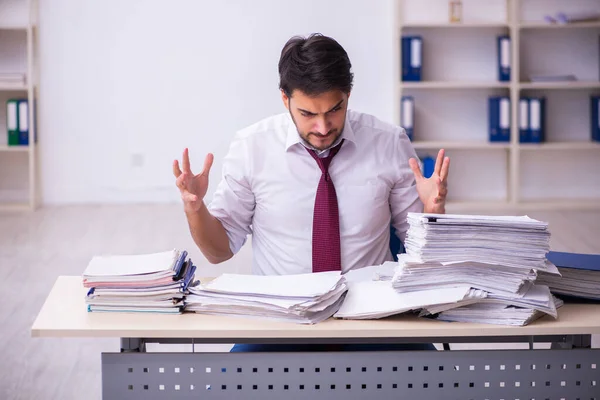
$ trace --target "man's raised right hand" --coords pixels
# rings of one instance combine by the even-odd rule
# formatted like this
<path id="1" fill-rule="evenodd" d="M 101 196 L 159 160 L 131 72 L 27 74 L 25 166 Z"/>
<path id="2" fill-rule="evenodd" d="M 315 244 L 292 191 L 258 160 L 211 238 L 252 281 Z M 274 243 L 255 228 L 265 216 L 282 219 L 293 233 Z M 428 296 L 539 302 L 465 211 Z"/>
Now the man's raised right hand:
<path id="1" fill-rule="evenodd" d="M 178 160 L 174 160 L 173 165 L 173 172 L 176 179 L 176 185 L 180 190 L 185 212 L 195 212 L 199 211 L 203 203 L 203 199 L 207 192 L 208 188 L 208 181 L 210 169 L 213 163 L 214 155 L 210 153 L 206 156 L 203 169 L 199 174 L 195 175 L 191 171 L 188 148 L 186 148 L 183 153 L 182 168 L 180 169 Z"/>

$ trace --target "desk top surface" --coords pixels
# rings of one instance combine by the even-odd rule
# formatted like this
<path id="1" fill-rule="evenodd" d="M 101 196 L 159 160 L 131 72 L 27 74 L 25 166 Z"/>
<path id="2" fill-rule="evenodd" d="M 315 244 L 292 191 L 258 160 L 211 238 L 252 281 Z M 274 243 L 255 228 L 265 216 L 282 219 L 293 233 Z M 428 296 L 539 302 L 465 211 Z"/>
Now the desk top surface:
<path id="1" fill-rule="evenodd" d="M 444 337 L 554 335 L 600 334 L 600 304 L 565 304 L 559 311 L 557 321 L 547 315 L 525 327 L 516 327 L 486 324 L 450 323 L 426 319 L 406 314 L 379 320 L 342 320 L 332 319 L 313 325 L 276 322 L 252 318 L 215 316 L 187 313 L 175 315 L 122 313 L 88 313 L 85 301 L 86 290 L 80 276 L 59 276 L 32 326 L 32 337 L 122 337 L 215 339 L 222 340 L 246 338 L 250 339 L 343 338 Z"/>

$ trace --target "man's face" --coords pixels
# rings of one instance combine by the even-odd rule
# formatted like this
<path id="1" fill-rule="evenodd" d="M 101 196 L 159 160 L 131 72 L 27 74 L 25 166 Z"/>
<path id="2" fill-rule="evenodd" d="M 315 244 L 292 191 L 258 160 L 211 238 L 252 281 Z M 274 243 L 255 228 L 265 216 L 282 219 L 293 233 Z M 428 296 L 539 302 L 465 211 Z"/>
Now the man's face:
<path id="1" fill-rule="evenodd" d="M 315 96 L 309 96 L 298 90 L 294 90 L 290 98 L 282 92 L 282 98 L 285 105 L 289 111 L 300 136 L 305 141 L 318 150 L 324 150 L 332 146 L 333 144 L 342 133 L 345 121 L 349 95 L 337 90 L 331 91 Z"/>

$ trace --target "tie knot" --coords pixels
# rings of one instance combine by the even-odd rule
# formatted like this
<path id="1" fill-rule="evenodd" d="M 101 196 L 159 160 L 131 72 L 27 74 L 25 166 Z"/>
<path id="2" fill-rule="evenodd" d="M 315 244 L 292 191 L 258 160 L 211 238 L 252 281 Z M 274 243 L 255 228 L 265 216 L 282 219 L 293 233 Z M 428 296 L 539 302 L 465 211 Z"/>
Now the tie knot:
<path id="1" fill-rule="evenodd" d="M 342 139 L 339 144 L 329 150 L 329 154 L 325 157 L 321 158 L 317 155 L 315 151 L 307 148 L 307 150 L 312 157 L 317 161 L 317 163 L 323 174 L 327 175 L 329 166 L 333 158 L 339 151 L 345 139 Z"/>

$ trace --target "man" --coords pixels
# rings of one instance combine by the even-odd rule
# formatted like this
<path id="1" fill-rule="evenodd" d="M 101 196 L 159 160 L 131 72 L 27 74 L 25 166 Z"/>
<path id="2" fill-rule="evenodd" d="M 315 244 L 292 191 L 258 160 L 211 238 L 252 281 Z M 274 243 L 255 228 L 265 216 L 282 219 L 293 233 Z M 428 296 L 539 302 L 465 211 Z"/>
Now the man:
<path id="1" fill-rule="evenodd" d="M 348 271 L 393 259 L 389 249 L 390 222 L 402 241 L 408 228 L 405 215 L 409 212 L 445 213 L 449 160 L 442 149 L 438 155 L 433 176 L 427 179 L 422 176 L 413 147 L 403 129 L 380 121 L 372 116 L 348 110 L 353 77 L 347 52 L 335 40 L 317 33 L 306 38 L 292 37 L 282 49 L 279 65 L 281 97 L 287 112 L 263 120 L 237 133 L 224 160 L 223 177 L 208 208 L 203 201 L 207 192 L 213 155 L 207 154 L 202 172 L 194 176 L 190 166 L 188 150 L 184 150 L 181 168 L 178 161 L 174 160 L 173 169 L 193 239 L 209 262 L 216 264 L 228 260 L 241 248 L 249 234 L 253 235 L 253 274 L 290 274 L 332 270 Z"/>

